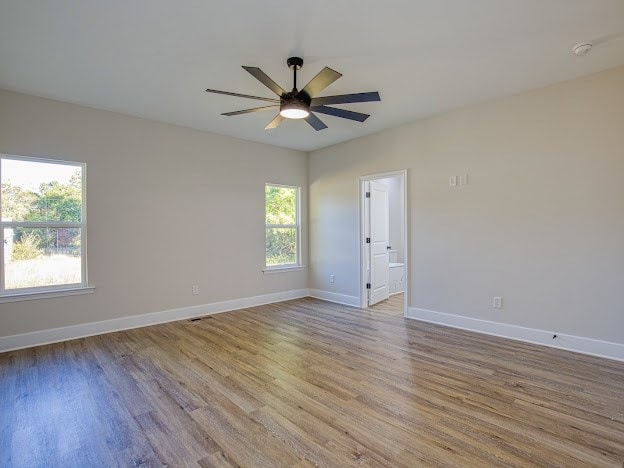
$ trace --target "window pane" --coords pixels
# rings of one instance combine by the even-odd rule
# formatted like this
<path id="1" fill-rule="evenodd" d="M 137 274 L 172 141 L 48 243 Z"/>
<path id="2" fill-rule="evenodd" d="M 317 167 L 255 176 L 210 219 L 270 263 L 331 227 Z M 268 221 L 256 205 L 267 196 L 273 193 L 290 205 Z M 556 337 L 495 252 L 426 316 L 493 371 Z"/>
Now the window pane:
<path id="1" fill-rule="evenodd" d="M 81 166 L 2 158 L 0 161 L 1 191 L 0 204 L 1 216 L 3 221 L 28 221 L 32 222 L 47 221 L 81 222 L 82 194 L 82 170 Z"/>
<path id="2" fill-rule="evenodd" d="M 297 192 L 296 188 L 274 186 L 266 185 L 265 190 L 266 220 L 266 224 L 289 224 L 293 225 L 297 224 L 296 216 L 297 206 L 297 199 L 296 201 Z"/>
<path id="3" fill-rule="evenodd" d="M 81 283 L 81 228 L 4 228 L 4 255 L 5 289 L 11 289 L 28 288 Z"/>
<path id="4" fill-rule="evenodd" d="M 297 238 L 296 228 L 266 228 L 266 265 L 271 266 L 289 264 L 297 264 L 297 253 L 296 249 L 297 243 Z"/>

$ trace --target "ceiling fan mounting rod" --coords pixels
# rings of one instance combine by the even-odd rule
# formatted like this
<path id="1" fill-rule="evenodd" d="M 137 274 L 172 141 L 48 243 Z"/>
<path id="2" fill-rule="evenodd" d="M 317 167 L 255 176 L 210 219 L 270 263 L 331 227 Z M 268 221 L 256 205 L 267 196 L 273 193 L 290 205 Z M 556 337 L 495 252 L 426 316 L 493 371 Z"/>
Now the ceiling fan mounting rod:
<path id="1" fill-rule="evenodd" d="M 293 70 L 294 78 L 294 89 L 297 89 L 297 71 L 301 69 L 303 65 L 303 59 L 299 57 L 291 57 L 287 59 L 287 66 Z"/>

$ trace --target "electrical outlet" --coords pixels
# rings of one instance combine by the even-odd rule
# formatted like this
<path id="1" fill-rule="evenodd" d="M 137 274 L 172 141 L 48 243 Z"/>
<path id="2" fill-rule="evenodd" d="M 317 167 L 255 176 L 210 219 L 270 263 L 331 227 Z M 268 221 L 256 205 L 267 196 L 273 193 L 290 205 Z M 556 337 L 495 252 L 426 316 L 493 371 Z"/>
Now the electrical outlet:
<path id="1" fill-rule="evenodd" d="M 493 308 L 497 309 L 501 309 L 503 308 L 502 301 L 502 297 L 493 297 L 493 301 L 492 304 Z"/>
<path id="2" fill-rule="evenodd" d="M 193 285 L 192 288 L 192 295 L 198 295 L 199 293 L 199 289 L 198 285 Z"/>
<path id="3" fill-rule="evenodd" d="M 335 275 L 333 274 L 331 274 L 329 278 L 329 282 L 332 283 L 336 282 L 335 281 Z"/>
<path id="4" fill-rule="evenodd" d="M 466 174 L 462 175 L 460 175 L 460 179 L 459 180 L 460 186 L 463 186 L 468 185 L 468 175 Z"/>
<path id="5" fill-rule="evenodd" d="M 449 183 L 450 186 L 453 187 L 457 186 L 457 176 L 450 176 Z"/>

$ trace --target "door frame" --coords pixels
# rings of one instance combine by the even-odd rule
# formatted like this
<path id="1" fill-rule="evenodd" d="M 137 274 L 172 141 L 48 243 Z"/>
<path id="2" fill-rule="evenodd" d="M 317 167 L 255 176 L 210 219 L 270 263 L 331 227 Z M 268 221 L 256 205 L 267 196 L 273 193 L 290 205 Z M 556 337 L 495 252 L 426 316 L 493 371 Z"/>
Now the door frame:
<path id="1" fill-rule="evenodd" d="M 367 271 L 365 262 L 367 245 L 365 241 L 365 234 L 366 230 L 365 225 L 366 216 L 365 209 L 365 182 L 373 180 L 382 179 L 390 177 L 397 177 L 401 178 L 403 182 L 404 220 L 404 250 L 405 278 L 403 316 L 407 316 L 409 300 L 409 279 L 410 275 L 409 262 L 410 255 L 409 248 L 409 228 L 410 224 L 408 216 L 409 211 L 408 202 L 408 181 L 407 177 L 408 173 L 407 169 L 401 170 L 372 174 L 359 177 L 359 233 L 360 254 L 359 258 L 360 290 L 360 308 L 368 308 L 366 284 L 368 280 L 367 275 Z"/>

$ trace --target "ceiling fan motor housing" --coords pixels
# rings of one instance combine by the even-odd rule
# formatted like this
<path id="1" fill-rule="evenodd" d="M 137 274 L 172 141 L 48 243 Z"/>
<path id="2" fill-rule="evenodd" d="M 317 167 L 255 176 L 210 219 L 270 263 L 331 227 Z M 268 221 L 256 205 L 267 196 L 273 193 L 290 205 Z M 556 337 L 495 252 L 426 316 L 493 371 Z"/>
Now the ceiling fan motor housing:
<path id="1" fill-rule="evenodd" d="M 304 104 L 309 107 L 311 103 L 311 97 L 304 91 L 299 91 L 295 88 L 294 90 L 280 97 L 281 103 L 289 102 L 298 101 Z"/>
<path id="2" fill-rule="evenodd" d="M 296 88 L 290 92 L 285 94 L 280 97 L 280 114 L 287 118 L 305 118 L 310 112 L 311 97 L 303 91 L 299 92 Z"/>

